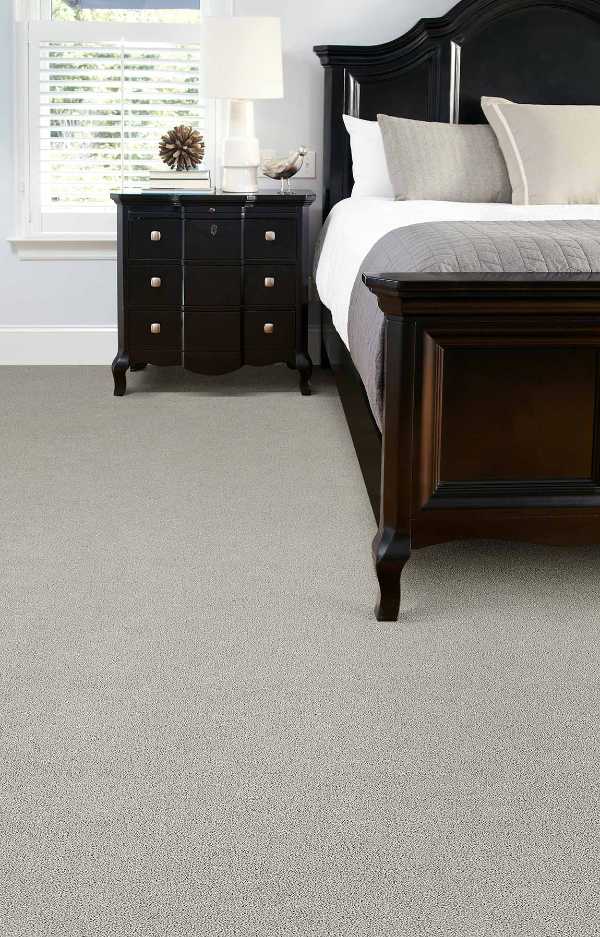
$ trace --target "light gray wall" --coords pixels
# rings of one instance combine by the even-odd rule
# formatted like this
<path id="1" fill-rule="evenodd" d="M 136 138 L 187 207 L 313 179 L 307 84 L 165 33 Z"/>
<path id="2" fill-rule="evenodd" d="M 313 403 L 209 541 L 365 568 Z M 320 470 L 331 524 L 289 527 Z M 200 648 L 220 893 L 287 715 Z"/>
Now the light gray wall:
<path id="1" fill-rule="evenodd" d="M 362 44 L 386 41 L 404 33 L 419 17 L 440 15 L 448 9 L 450 0 L 236 0 L 235 12 L 239 15 L 273 15 L 282 17 L 286 92 L 284 101 L 257 103 L 257 130 L 263 146 L 284 152 L 301 143 L 317 150 L 318 180 L 307 183 L 306 187 L 320 189 L 322 144 L 322 69 L 312 51 L 314 45 L 323 43 Z M 14 107 L 14 42 L 12 3 L 8 0 L 0 0 L 0 284 L 0 325 L 25 326 L 38 325 L 103 326 L 116 324 L 115 267 L 111 261 L 19 261 L 5 239 L 15 233 L 13 131 Z M 320 207 L 318 203 L 313 210 L 313 231 L 318 227 Z"/>

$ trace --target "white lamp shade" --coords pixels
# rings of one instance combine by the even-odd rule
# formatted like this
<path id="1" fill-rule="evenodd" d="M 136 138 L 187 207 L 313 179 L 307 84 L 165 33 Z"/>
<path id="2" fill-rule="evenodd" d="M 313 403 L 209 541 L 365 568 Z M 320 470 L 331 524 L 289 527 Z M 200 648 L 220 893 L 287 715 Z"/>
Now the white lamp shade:
<path id="1" fill-rule="evenodd" d="M 214 98 L 249 100 L 283 98 L 283 79 L 281 29 L 280 19 L 276 17 L 216 17 L 208 16 L 202 21 L 203 36 L 204 92 L 207 97 Z"/>

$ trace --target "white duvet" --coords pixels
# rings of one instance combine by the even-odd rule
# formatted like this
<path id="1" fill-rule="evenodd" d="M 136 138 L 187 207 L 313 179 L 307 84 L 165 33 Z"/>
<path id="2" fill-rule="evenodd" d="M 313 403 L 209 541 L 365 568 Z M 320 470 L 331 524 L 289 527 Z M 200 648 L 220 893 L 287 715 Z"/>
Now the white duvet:
<path id="1" fill-rule="evenodd" d="M 387 198 L 353 198 L 338 203 L 332 211 L 316 274 L 316 284 L 321 301 L 331 312 L 334 325 L 344 343 L 348 344 L 348 313 L 352 290 L 358 273 L 363 271 L 363 262 L 373 246 L 391 230 L 410 225 L 436 221 L 511 220 L 600 220 L 600 205 L 545 205 L 521 206 L 509 204 L 420 201 L 397 201 Z"/>

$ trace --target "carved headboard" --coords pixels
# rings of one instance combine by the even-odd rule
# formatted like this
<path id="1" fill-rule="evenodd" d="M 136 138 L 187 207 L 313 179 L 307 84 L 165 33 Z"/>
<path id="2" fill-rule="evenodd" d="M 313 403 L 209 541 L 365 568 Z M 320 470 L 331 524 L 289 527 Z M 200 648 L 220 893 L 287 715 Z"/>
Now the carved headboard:
<path id="1" fill-rule="evenodd" d="M 401 38 L 376 46 L 319 46 L 314 49 L 325 69 L 324 203 L 325 215 L 336 203 L 350 194 L 353 182 L 349 139 L 342 121 L 343 113 L 372 120 L 380 113 L 426 120 L 478 123 L 484 120 L 479 101 L 482 95 L 494 95 L 525 103 L 600 104 L 600 0 L 463 0 L 442 18 L 424 19 Z"/>

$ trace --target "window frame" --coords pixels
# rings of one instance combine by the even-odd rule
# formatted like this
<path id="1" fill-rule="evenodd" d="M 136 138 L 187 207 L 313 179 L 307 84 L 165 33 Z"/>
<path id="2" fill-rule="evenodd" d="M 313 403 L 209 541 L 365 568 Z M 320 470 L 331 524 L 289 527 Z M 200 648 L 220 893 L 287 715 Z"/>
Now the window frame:
<path id="1" fill-rule="evenodd" d="M 15 58 L 15 102 L 14 164 L 16 168 L 16 211 L 17 235 L 8 239 L 21 259 L 113 259 L 116 255 L 116 212 L 104 209 L 71 210 L 56 214 L 60 219 L 59 230 L 43 231 L 40 198 L 39 152 L 34 152 L 35 136 L 32 130 L 34 116 L 39 112 L 39 82 L 32 80 L 36 70 L 30 54 L 31 43 L 46 35 L 63 36 L 86 34 L 88 38 L 127 39 L 139 41 L 141 32 L 148 41 L 190 42 L 190 30 L 194 30 L 194 24 L 67 23 L 51 20 L 51 0 L 14 0 L 16 53 Z M 209 123 L 213 154 L 218 152 L 218 131 L 221 123 L 219 108 L 209 100 Z M 204 15 L 232 13 L 232 0 L 204 0 Z"/>

